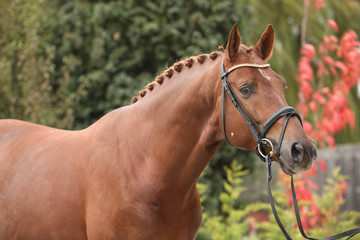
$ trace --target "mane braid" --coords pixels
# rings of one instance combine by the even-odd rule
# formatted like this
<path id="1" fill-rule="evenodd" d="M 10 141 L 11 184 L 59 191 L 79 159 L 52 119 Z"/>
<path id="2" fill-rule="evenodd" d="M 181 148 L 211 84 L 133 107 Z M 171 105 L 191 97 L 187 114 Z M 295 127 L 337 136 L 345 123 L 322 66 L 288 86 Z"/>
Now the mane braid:
<path id="1" fill-rule="evenodd" d="M 194 63 L 202 64 L 209 58 L 214 61 L 220 54 L 221 56 L 221 52 L 213 52 L 209 54 L 203 54 L 196 56 L 190 57 L 185 60 L 180 60 L 182 61 L 177 62 L 171 67 L 164 71 L 163 73 L 156 77 L 154 81 L 148 84 L 147 84 L 146 88 L 140 91 L 139 90 L 138 96 L 134 96 L 131 101 L 131 105 L 132 104 L 136 102 L 141 98 L 145 97 L 145 96 L 148 92 L 153 91 L 156 86 L 160 86 L 165 80 L 165 78 L 170 79 L 174 74 L 179 73 L 185 68 L 183 67 L 191 68 Z"/>
<path id="2" fill-rule="evenodd" d="M 185 60 L 185 66 L 189 68 L 191 68 L 194 60 L 191 58 L 189 58 Z"/>

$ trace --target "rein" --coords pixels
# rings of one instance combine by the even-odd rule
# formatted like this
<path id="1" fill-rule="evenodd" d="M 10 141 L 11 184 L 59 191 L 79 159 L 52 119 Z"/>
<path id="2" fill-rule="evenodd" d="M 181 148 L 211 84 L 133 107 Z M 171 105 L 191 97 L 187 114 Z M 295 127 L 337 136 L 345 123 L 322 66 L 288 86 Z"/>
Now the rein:
<path id="1" fill-rule="evenodd" d="M 270 67 L 270 64 L 263 64 L 261 65 L 248 63 L 235 65 L 226 71 L 224 65 L 223 60 L 221 64 L 222 94 L 222 121 L 223 133 L 226 141 L 232 146 L 237 147 L 230 143 L 229 139 L 227 137 L 225 125 L 225 92 L 226 92 L 234 106 L 238 110 L 255 139 L 258 144 L 255 148 L 255 151 L 262 161 L 266 163 L 267 178 L 266 179 L 267 190 L 272 211 L 277 223 L 287 240 L 293 240 L 286 231 L 277 213 L 274 200 L 271 191 L 270 182 L 272 178 L 271 165 L 274 156 L 280 157 L 280 150 L 288 121 L 293 116 L 297 116 L 302 126 L 302 122 L 301 118 L 294 108 L 289 106 L 281 108 L 269 117 L 262 126 L 259 126 L 251 116 L 240 101 L 229 83 L 228 82 L 227 75 L 236 69 L 245 67 L 258 68 L 265 68 Z M 360 228 L 353 229 L 328 237 L 319 239 L 308 237 L 305 233 L 302 224 L 293 180 L 293 176 L 291 176 L 291 187 L 295 213 L 299 230 L 303 237 L 310 240 L 333 240 L 345 237 L 351 238 L 360 232 Z M 265 138 L 266 134 L 277 121 L 284 116 L 286 117 L 279 137 L 277 149 L 274 149 L 273 145 L 269 139 Z M 267 144 L 271 145 L 271 150 L 268 155 L 263 153 L 263 152 Z"/>

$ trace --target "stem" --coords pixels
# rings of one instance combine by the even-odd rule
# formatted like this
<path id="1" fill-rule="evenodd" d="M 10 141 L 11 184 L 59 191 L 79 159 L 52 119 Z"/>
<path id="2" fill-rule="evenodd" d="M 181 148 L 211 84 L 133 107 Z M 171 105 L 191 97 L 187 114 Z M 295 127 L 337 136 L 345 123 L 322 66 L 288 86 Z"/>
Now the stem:
<path id="1" fill-rule="evenodd" d="M 303 46 L 306 42 L 306 31 L 308 19 L 308 0 L 304 0 L 303 3 L 303 9 L 304 15 L 302 19 L 301 28 L 301 46 Z"/>

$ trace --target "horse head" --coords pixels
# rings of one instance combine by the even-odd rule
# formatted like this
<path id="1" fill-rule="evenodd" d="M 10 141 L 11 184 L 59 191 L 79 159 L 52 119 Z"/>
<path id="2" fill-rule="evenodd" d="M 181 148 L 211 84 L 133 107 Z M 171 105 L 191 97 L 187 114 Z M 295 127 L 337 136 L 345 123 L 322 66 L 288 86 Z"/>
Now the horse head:
<path id="1" fill-rule="evenodd" d="M 283 77 L 272 70 L 266 62 L 271 56 L 274 44 L 274 30 L 270 24 L 254 47 L 249 48 L 241 44 L 241 39 L 235 24 L 230 33 L 228 41 L 222 61 L 223 97 L 223 109 L 222 118 L 224 134 L 225 138 L 233 145 L 237 147 L 253 150 L 255 145 L 260 147 L 256 150 L 262 155 L 272 154 L 279 163 L 284 173 L 291 175 L 309 170 L 312 166 L 313 162 L 316 158 L 316 150 L 313 140 L 307 136 L 302 126 L 301 119 L 294 109 L 288 106 L 284 95 L 284 91 L 286 87 L 286 82 Z M 228 94 L 224 97 L 224 92 Z"/>

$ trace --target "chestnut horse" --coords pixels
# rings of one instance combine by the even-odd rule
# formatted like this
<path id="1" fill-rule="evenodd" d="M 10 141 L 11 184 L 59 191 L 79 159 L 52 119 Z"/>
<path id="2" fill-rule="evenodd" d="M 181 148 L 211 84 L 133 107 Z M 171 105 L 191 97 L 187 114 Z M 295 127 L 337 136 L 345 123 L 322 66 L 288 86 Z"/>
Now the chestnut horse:
<path id="1" fill-rule="evenodd" d="M 226 118 L 226 133 L 230 142 L 237 147 L 252 150 L 257 144 L 242 117 L 226 95 L 223 106 L 222 96 L 221 63 L 228 69 L 235 65 L 243 63 L 263 66 L 271 55 L 274 43 L 274 32 L 270 24 L 255 46 L 250 48 L 242 45 L 236 24 L 231 30 L 225 50 L 186 59 L 177 63 L 162 74 L 133 100 L 133 104 L 112 111 L 84 130 L 76 131 L 65 131 L 16 120 L 0 120 L 0 239 L 94 239 L 194 239 L 201 223 L 201 208 L 196 183 L 201 173 L 224 140 L 222 124 L 222 110 Z M 284 95 L 285 80 L 266 65 L 262 68 L 247 66 L 232 71 L 228 80 L 238 98 L 255 121 L 261 126 L 273 113 L 287 105 Z M 277 160 L 285 173 L 290 175 L 308 170 L 312 165 L 316 152 L 313 142 L 305 133 L 297 117 L 290 117 Z M 277 121 L 265 136 L 276 146 L 284 121 L 284 117 Z"/>

